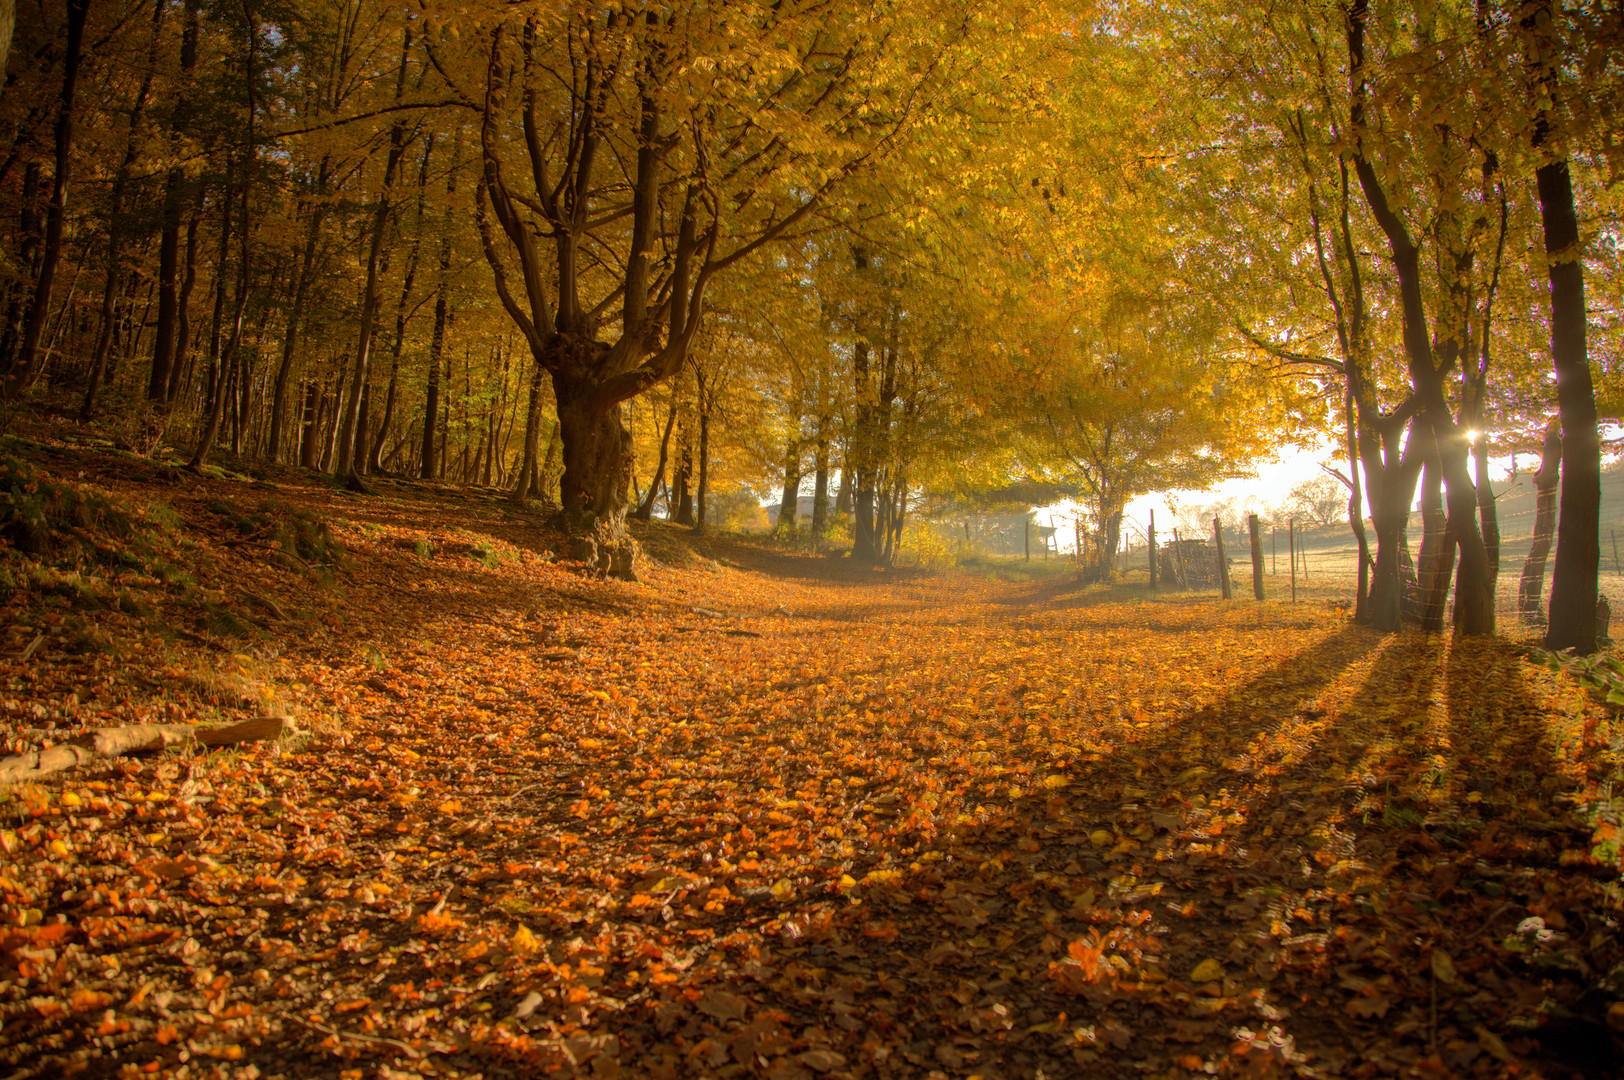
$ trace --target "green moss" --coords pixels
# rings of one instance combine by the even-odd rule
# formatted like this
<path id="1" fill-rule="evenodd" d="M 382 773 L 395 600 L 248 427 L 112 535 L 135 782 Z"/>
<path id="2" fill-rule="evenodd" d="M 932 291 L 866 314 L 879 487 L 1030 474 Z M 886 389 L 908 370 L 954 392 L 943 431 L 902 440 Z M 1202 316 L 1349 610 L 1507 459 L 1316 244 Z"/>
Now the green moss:
<path id="1" fill-rule="evenodd" d="M 495 569 L 503 563 L 515 557 L 515 552 L 510 548 L 486 538 L 475 542 L 470 548 L 469 555 L 489 569 Z"/>
<path id="2" fill-rule="evenodd" d="M 317 578 L 330 577 L 333 570 L 343 565 L 344 551 L 334 539 L 328 523 L 307 510 L 276 500 L 268 500 L 254 507 L 244 507 L 224 499 L 212 499 L 204 504 L 206 509 L 221 517 L 243 537 L 264 543 L 273 552 L 272 559 L 287 569 L 309 569 Z"/>
<path id="3" fill-rule="evenodd" d="M 147 504 L 145 511 L 145 515 L 148 521 L 155 526 L 165 531 L 170 532 L 178 531 L 183 525 L 183 521 L 177 512 L 166 503 L 160 500 L 155 500 Z"/>

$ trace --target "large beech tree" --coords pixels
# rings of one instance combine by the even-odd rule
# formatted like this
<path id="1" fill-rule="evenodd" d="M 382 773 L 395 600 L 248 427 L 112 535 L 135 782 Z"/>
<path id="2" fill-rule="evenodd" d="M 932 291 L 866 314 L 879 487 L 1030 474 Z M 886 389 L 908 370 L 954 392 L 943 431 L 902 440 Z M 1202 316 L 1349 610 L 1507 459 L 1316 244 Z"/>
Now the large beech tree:
<path id="1" fill-rule="evenodd" d="M 478 194 L 481 234 L 501 302 L 553 384 L 562 447 L 561 514 L 568 529 L 598 534 L 600 567 L 630 573 L 624 525 L 633 452 L 619 406 L 678 372 L 694 341 L 714 277 L 806 222 L 841 182 L 886 156 L 923 107 L 951 39 L 962 49 L 967 26 L 951 18 L 907 19 L 886 5 L 790 3 L 717 7 L 695 3 L 644 8 L 504 9 L 479 36 L 484 62 L 478 80 L 459 78 L 444 37 L 431 46 L 449 81 L 479 112 L 483 172 Z"/>

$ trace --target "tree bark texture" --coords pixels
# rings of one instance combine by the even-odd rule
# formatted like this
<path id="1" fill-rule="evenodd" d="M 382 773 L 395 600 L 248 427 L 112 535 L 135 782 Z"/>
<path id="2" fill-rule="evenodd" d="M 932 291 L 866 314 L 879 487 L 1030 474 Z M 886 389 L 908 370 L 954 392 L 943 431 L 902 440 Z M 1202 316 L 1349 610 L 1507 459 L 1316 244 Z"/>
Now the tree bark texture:
<path id="1" fill-rule="evenodd" d="M 1556 526 L 1558 494 L 1562 464 L 1562 441 L 1560 421 L 1554 418 L 1547 424 L 1540 465 L 1534 477 L 1536 507 L 1531 546 L 1520 577 L 1519 586 L 1519 613 L 1525 623 L 1536 625 L 1544 624 L 1543 595 L 1545 570 Z"/>
<path id="2" fill-rule="evenodd" d="M 1600 445 L 1592 377 L 1587 356 L 1585 297 L 1579 231 L 1568 163 L 1562 158 L 1539 167 L 1536 176 L 1549 269 L 1553 358 L 1562 431 L 1561 492 L 1546 647 L 1555 650 L 1574 649 L 1583 654 L 1595 652 L 1599 571 Z"/>
<path id="3" fill-rule="evenodd" d="M 1259 517 L 1255 514 L 1249 514 L 1248 519 L 1251 558 L 1253 571 L 1253 584 L 1254 598 L 1259 601 L 1263 601 L 1265 597 L 1263 556 Z"/>
<path id="4" fill-rule="evenodd" d="M 1431 427 L 1447 489 L 1446 504 L 1461 562 L 1456 591 L 1455 630 L 1466 635 L 1488 635 L 1494 632 L 1493 586 L 1484 541 L 1477 522 L 1478 498 L 1467 464 L 1467 443 L 1451 415 L 1443 392 L 1442 369 L 1435 358 L 1422 290 L 1421 251 L 1398 212 L 1391 205 L 1378 172 L 1365 151 L 1367 94 L 1364 39 L 1368 0 L 1354 0 L 1347 10 L 1347 39 L 1350 62 L 1352 157 L 1356 174 L 1378 227 L 1387 239 L 1399 285 L 1402 316 L 1402 335 L 1411 383 L 1419 402 L 1421 421 Z"/>

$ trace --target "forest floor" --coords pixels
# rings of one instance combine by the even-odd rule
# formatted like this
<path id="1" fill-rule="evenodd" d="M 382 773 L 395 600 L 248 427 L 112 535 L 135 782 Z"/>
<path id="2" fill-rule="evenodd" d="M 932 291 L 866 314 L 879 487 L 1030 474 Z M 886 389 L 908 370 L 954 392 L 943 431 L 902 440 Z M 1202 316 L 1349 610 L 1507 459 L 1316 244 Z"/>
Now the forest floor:
<path id="1" fill-rule="evenodd" d="M 1624 1021 L 1617 782 L 1621 727 L 1604 705 L 1512 644 L 1368 633 L 1333 606 L 1081 590 L 1067 580 L 886 573 L 657 526 L 641 583 L 599 581 L 543 553 L 559 541 L 490 493 L 387 480 L 356 496 L 298 472 L 197 477 L 111 450 L 47 437 L 10 444 L 1 477 L 0 729 L 12 754 L 101 726 L 289 715 L 300 733 L 277 742 L 122 759 L 11 787 L 0 807 L 0 1076 L 358 1077 L 591 1075 L 748 1077 L 1618 1076 Z"/>

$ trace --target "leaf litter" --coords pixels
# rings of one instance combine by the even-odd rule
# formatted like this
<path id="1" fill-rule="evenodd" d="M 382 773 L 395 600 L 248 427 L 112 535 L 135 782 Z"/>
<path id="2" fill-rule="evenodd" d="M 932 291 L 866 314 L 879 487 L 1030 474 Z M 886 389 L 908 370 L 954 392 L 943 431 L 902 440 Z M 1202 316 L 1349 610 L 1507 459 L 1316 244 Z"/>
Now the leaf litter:
<path id="1" fill-rule="evenodd" d="M 1174 597 L 1150 601 L 965 577 L 874 574 L 715 540 L 688 565 L 651 565 L 642 583 L 597 582 L 533 549 L 540 532 L 488 502 L 406 484 L 369 502 L 285 482 L 277 495 L 325 521 L 344 555 L 331 580 L 186 529 L 171 553 L 209 604 L 229 605 L 246 590 L 287 614 L 232 637 L 186 592 L 135 566 L 111 587 L 147 590 L 131 611 L 100 611 L 105 647 L 72 651 L 74 606 L 13 592 L 1 700 L 12 742 L 117 722 L 296 714 L 303 740 L 120 761 L 13 789 L 0 811 L 0 1067 L 21 1076 L 928 1076 L 1615 1076 L 1624 1008 L 1617 823 L 1618 725 L 1604 704 L 1502 640 L 1459 644 L 1361 631 L 1332 609 Z M 188 523 L 243 486 L 205 481 L 167 498 Z M 139 479 L 107 482 L 125 499 L 152 497 Z"/>

